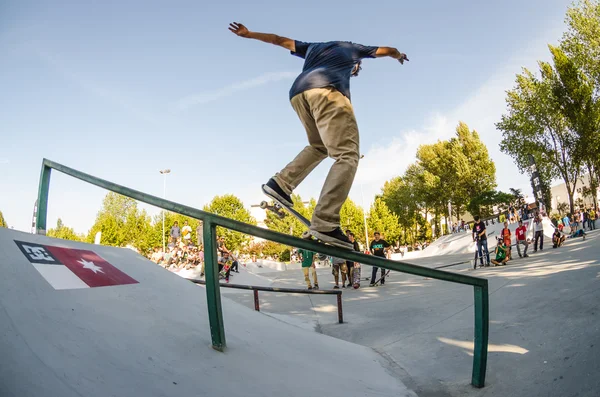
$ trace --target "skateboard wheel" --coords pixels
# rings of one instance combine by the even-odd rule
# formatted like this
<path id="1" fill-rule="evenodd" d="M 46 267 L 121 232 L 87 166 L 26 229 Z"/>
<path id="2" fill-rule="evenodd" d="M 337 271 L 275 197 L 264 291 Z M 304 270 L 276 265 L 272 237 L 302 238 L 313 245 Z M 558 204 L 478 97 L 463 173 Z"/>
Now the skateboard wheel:
<path id="1" fill-rule="evenodd" d="M 262 201 L 260 204 L 260 208 L 262 209 L 266 209 L 268 207 L 268 203 L 266 201 Z"/>
<path id="2" fill-rule="evenodd" d="M 301 237 L 304 239 L 312 239 L 312 236 L 309 231 L 304 231 Z"/>

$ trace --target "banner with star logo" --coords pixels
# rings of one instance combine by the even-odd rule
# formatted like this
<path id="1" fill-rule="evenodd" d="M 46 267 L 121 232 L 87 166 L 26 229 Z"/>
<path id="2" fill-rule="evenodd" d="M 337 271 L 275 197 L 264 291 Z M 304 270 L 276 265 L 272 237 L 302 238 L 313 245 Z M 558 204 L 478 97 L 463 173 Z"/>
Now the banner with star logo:
<path id="1" fill-rule="evenodd" d="M 92 251 L 59 247 L 19 241 L 14 240 L 18 247 L 43 277 L 56 289 L 72 289 L 132 284 L 139 283 L 137 281 L 109 263 Z"/>

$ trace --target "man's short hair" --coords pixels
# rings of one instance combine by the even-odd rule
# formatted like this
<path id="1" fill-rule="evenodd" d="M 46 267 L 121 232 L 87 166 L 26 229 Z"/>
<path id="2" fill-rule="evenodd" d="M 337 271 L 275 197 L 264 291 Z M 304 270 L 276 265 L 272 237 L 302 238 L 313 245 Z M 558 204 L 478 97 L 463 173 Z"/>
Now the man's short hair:
<path id="1" fill-rule="evenodd" d="M 475 221 L 479 221 L 480 219 L 480 218 L 477 214 L 474 218 Z"/>
<path id="2" fill-rule="evenodd" d="M 380 235 L 380 232 L 379 231 L 375 231 L 374 234 L 375 235 Z"/>

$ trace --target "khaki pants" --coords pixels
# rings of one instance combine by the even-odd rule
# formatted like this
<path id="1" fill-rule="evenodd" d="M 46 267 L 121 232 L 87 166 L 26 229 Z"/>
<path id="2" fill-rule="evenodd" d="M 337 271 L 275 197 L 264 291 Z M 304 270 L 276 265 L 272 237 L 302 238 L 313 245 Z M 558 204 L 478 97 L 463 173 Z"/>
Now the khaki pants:
<path id="1" fill-rule="evenodd" d="M 313 169 L 329 156 L 335 160 L 327 176 L 311 221 L 311 229 L 316 231 L 327 232 L 339 227 L 340 219 L 339 212 L 350 191 L 359 162 L 359 136 L 357 123 L 354 115 L 353 108 L 348 98 L 332 87 L 311 89 L 295 96 L 291 100 L 292 106 L 298 115 L 306 130 L 309 144 L 282 170 L 273 177 L 282 189 L 289 195 L 308 176 Z"/>
<path id="2" fill-rule="evenodd" d="M 316 269 L 313 263 L 313 265 L 309 267 L 304 267 L 302 268 L 307 285 L 310 289 L 311 285 L 309 275 L 309 269 L 313 270 L 312 271 L 314 283 L 315 286 L 318 286 L 318 282 L 316 270 Z"/>

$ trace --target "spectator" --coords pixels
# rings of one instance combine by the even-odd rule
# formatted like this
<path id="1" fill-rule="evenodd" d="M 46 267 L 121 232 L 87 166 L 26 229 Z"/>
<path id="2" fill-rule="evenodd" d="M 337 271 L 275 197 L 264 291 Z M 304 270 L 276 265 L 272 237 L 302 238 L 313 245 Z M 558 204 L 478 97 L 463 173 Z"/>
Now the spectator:
<path id="1" fill-rule="evenodd" d="M 560 234 L 562 233 L 557 229 L 556 228 L 552 237 L 553 243 L 553 248 L 555 248 L 560 247 L 563 243 L 565 239 L 565 236 Z"/>
<path id="2" fill-rule="evenodd" d="M 527 240 L 526 235 L 527 232 L 522 220 L 519 220 L 518 225 L 519 223 L 519 227 L 515 230 L 516 240 L 517 249 L 519 256 L 519 257 L 523 257 L 528 258 L 527 251 L 529 243 Z M 524 244 L 525 248 L 523 254 L 522 256 L 520 246 Z"/>
<path id="3" fill-rule="evenodd" d="M 481 221 L 479 215 L 474 217 L 475 222 L 473 228 L 472 234 L 474 243 L 477 242 L 477 251 L 481 266 L 484 266 L 483 255 L 485 252 L 486 258 L 485 266 L 489 266 L 490 262 L 490 255 L 489 255 L 485 224 Z"/>
<path id="4" fill-rule="evenodd" d="M 313 288 L 317 290 L 319 289 L 317 276 L 315 264 L 315 256 L 313 252 L 302 249 L 298 249 L 299 253 L 301 257 L 302 263 L 302 268 L 307 285 L 307 289 L 311 290 Z M 311 284 L 309 274 L 312 269 L 313 280 L 314 288 Z"/>
<path id="5" fill-rule="evenodd" d="M 339 289 L 339 274 L 341 270 L 342 276 L 342 287 L 345 288 L 346 279 L 347 271 L 346 261 L 340 258 L 334 257 L 332 259 L 332 273 L 334 277 L 335 284 L 334 289 Z"/>
<path id="6" fill-rule="evenodd" d="M 186 245 L 190 245 L 191 241 L 192 230 L 191 226 L 189 226 L 187 219 L 185 222 L 184 220 L 184 225 L 181 231 L 182 233 L 185 244 Z"/>
<path id="7" fill-rule="evenodd" d="M 497 241 L 497 246 L 495 250 L 496 257 L 490 261 L 495 265 L 505 265 L 506 263 L 509 259 L 507 253 L 507 247 L 502 238 L 498 238 Z"/>
<path id="8" fill-rule="evenodd" d="M 170 230 L 170 236 L 173 244 L 176 246 L 181 236 L 180 227 L 179 229 L 178 223 L 176 220 Z"/>
<path id="9" fill-rule="evenodd" d="M 370 245 L 370 250 L 373 255 L 383 258 L 386 258 L 386 251 L 390 249 L 390 244 L 384 240 L 380 238 L 380 233 L 375 231 L 374 235 L 374 239 Z M 372 270 L 372 275 L 371 279 L 370 286 L 374 286 L 376 279 L 377 272 L 379 268 L 373 265 Z M 381 285 L 385 285 L 385 273 L 386 269 L 382 268 L 381 273 L 382 278 L 381 281 Z"/>
<path id="10" fill-rule="evenodd" d="M 538 244 L 538 240 L 539 242 L 540 250 L 543 250 L 543 242 L 544 238 L 543 231 L 542 214 L 535 216 L 534 221 L 535 240 L 534 245 L 534 253 L 537 252 Z"/>
<path id="11" fill-rule="evenodd" d="M 221 257 L 218 258 L 219 273 L 225 269 L 226 269 L 225 274 L 225 283 L 229 283 L 230 274 L 231 268 L 231 258 L 229 257 L 229 253 L 228 251 L 224 251 Z"/>
<path id="12" fill-rule="evenodd" d="M 203 223 L 204 222 L 200 221 L 196 229 L 196 233 L 197 241 L 198 246 L 203 245 Z"/>
<path id="13" fill-rule="evenodd" d="M 504 221 L 504 227 L 501 232 L 501 237 L 503 240 L 504 244 L 507 248 L 508 252 L 507 251 L 507 256 L 509 260 L 512 259 L 511 254 L 511 232 L 508 226 L 508 222 Z"/>

